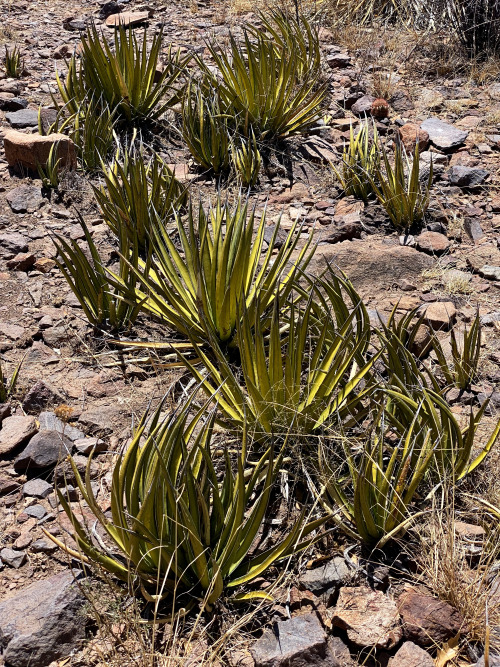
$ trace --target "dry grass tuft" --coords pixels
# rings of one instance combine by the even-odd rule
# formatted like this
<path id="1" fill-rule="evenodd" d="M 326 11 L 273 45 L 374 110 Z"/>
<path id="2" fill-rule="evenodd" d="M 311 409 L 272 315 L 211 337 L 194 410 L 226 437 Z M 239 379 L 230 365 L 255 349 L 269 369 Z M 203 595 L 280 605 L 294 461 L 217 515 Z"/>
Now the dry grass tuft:
<path id="1" fill-rule="evenodd" d="M 500 652 L 500 581 L 498 577 L 498 565 L 495 560 L 499 549 L 492 549 L 490 523 L 485 512 L 481 512 L 478 503 L 474 503 L 474 512 L 463 516 L 456 511 L 453 503 L 448 502 L 450 494 L 443 493 L 441 502 L 436 501 L 429 521 L 421 530 L 422 547 L 420 553 L 420 559 L 423 572 L 422 580 L 434 593 L 457 609 L 463 617 L 468 627 L 468 640 L 473 643 L 479 643 L 483 648 L 489 643 L 490 652 Z M 467 522 L 473 520 L 475 524 L 486 526 L 486 537 L 476 543 L 473 538 L 459 536 L 453 527 L 458 520 Z M 497 547 L 499 534 L 497 529 L 494 539 Z"/>

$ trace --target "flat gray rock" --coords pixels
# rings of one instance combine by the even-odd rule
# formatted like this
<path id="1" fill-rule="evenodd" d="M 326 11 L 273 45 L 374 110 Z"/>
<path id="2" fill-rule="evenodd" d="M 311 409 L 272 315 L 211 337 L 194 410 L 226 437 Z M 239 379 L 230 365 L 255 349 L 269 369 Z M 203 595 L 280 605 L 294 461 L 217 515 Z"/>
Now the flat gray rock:
<path id="1" fill-rule="evenodd" d="M 46 498 L 51 492 L 53 487 L 50 483 L 40 478 L 36 478 L 28 481 L 24 484 L 23 489 L 23 495 L 32 497 L 41 498 Z"/>
<path id="2" fill-rule="evenodd" d="M 462 145 L 468 137 L 468 132 L 459 129 L 435 117 L 426 120 L 420 125 L 421 129 L 426 131 L 429 135 L 430 141 L 437 147 L 443 150 L 452 150 Z"/>
<path id="3" fill-rule="evenodd" d="M 276 622 L 274 631 L 266 630 L 263 636 L 249 649 L 255 661 L 255 667 L 281 667 L 309 665 L 327 665 L 323 661 L 327 654 L 327 637 L 316 615 L 310 614 L 295 617 L 289 620 Z"/>
<path id="4" fill-rule="evenodd" d="M 20 568 L 24 563 L 26 559 L 26 555 L 25 552 L 16 550 L 9 548 L 4 548 L 0 550 L 0 557 L 3 563 L 15 569 Z M 1 643 L 1 629 L 0 631 L 0 645 Z"/>
<path id="5" fill-rule="evenodd" d="M 500 266 L 485 265 L 481 268 L 480 272 L 483 277 L 491 280 L 500 281 Z"/>
<path id="6" fill-rule="evenodd" d="M 307 571 L 300 578 L 300 583 L 302 587 L 316 594 L 320 593 L 333 588 L 337 588 L 346 583 L 351 579 L 351 572 L 344 559 L 340 557 L 335 557 L 320 567 Z"/>
<path id="7" fill-rule="evenodd" d="M 41 188 L 36 186 L 28 185 L 22 185 L 10 191 L 7 196 L 7 201 L 14 213 L 35 213 L 46 201 L 42 195 Z"/>
<path id="8" fill-rule="evenodd" d="M 79 440 L 86 437 L 85 433 L 77 428 L 63 422 L 56 416 L 54 412 L 45 411 L 45 412 L 40 413 L 39 418 L 40 430 L 50 430 L 56 431 L 59 433 L 64 433 L 65 437 L 72 441 Z"/>
<path id="9" fill-rule="evenodd" d="M 33 584 L 0 603 L 0 644 L 3 649 L 4 662 L 11 667 L 47 667 L 51 662 L 67 656 L 80 645 L 85 636 L 85 619 L 81 610 L 85 601 L 74 581 L 72 573 L 65 571 Z"/>
<path id="10" fill-rule="evenodd" d="M 0 234 L 0 256 L 6 259 L 10 259 L 19 253 L 24 252 L 28 250 L 28 239 L 18 232 L 10 232 L 6 233 Z"/>
<path id="11" fill-rule="evenodd" d="M 54 467 L 57 463 L 65 458 L 72 451 L 73 445 L 69 438 L 57 431 L 53 430 L 43 430 L 34 436 L 30 441 L 26 448 L 23 450 L 14 463 L 14 467 L 16 471 L 28 471 L 45 469 Z"/>
<path id="12" fill-rule="evenodd" d="M 28 105 L 28 100 L 18 97 L 6 98 L 0 97 L 0 110 L 10 112 L 14 112 L 25 109 Z"/>
<path id="13" fill-rule="evenodd" d="M 19 110 L 6 113 L 6 119 L 14 129 L 20 129 L 34 127 L 38 127 L 39 109 L 29 109 L 25 108 Z M 41 115 L 42 122 L 45 128 L 46 128 L 56 120 L 57 116 L 57 111 L 53 109 L 42 109 Z"/>
<path id="14" fill-rule="evenodd" d="M 471 167 L 460 165 L 455 165 L 448 170 L 448 180 L 451 185 L 462 187 L 476 187 L 482 184 L 489 176 L 490 172 L 484 169 L 477 167 Z"/>
<path id="15" fill-rule="evenodd" d="M 21 129 L 31 127 L 36 127 L 38 124 L 38 110 L 34 109 L 22 109 L 6 113 L 6 119 L 14 129 Z"/>

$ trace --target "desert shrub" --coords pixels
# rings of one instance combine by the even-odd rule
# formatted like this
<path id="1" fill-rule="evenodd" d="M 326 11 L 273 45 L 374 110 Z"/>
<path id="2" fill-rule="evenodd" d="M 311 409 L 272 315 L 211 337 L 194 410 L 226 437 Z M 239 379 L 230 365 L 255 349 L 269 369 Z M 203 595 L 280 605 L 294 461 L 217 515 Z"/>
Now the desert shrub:
<path id="1" fill-rule="evenodd" d="M 453 25 L 460 40 L 470 57 L 484 59 L 490 56 L 500 56 L 500 0 L 451 0 L 449 4 Z"/>

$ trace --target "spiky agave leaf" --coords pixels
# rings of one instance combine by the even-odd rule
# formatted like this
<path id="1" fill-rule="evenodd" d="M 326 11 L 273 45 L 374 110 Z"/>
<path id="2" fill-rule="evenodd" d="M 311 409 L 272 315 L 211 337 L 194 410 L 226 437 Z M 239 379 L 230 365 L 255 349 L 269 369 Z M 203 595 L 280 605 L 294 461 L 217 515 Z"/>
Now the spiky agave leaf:
<path id="1" fill-rule="evenodd" d="M 419 179 L 420 167 L 419 145 L 417 141 L 411 165 L 404 148 L 400 143 L 396 144 L 394 155 L 394 169 L 391 164 L 386 149 L 382 150 L 384 170 L 379 167 L 376 171 L 376 179 L 372 177 L 370 181 L 377 198 L 386 211 L 393 225 L 399 230 L 407 232 L 413 225 L 421 222 L 429 205 L 433 174 L 433 166 L 431 161 L 429 176 L 426 184 L 422 184 Z"/>
<path id="2" fill-rule="evenodd" d="M 253 187 L 257 182 L 259 175 L 261 164 L 261 156 L 253 129 L 250 129 L 248 140 L 242 137 L 238 143 L 233 142 L 231 152 L 233 164 L 236 170 L 238 176 L 242 184 L 246 186 Z"/>
<path id="3" fill-rule="evenodd" d="M 358 133 L 355 135 L 353 127 L 351 123 L 349 144 L 344 149 L 340 169 L 332 168 L 346 194 L 354 196 L 366 202 L 373 193 L 372 180 L 376 179 L 376 175 L 380 160 L 380 148 L 376 126 L 373 122 L 373 138 L 370 140 L 370 129 L 367 122 L 360 124 Z"/>
<path id="4" fill-rule="evenodd" d="M 79 213 L 79 221 L 84 232 L 90 255 L 90 260 L 76 240 L 66 240 L 62 235 L 56 235 L 54 242 L 58 254 L 56 260 L 58 266 L 79 302 L 90 324 L 97 326 L 108 324 L 114 331 L 129 326 L 135 321 L 140 310 L 140 304 L 129 304 L 122 299 L 120 294 L 113 290 L 105 267 L 83 217 Z M 138 258 L 138 247 L 136 242 L 131 248 L 123 228 L 119 238 L 119 245 L 124 257 L 120 262 L 120 280 L 130 291 L 134 289 L 136 280 L 134 272 L 130 267 L 137 266 Z"/>
<path id="5" fill-rule="evenodd" d="M 469 331 L 465 328 L 460 345 L 457 339 L 457 335 L 453 329 L 450 331 L 451 343 L 451 364 L 447 359 L 440 341 L 435 334 L 431 339 L 431 345 L 436 355 L 439 366 L 446 382 L 445 391 L 451 387 L 456 387 L 462 390 L 466 390 L 477 377 L 481 343 L 481 326 L 479 313 L 477 313 Z"/>
<path id="6" fill-rule="evenodd" d="M 229 170 L 231 137 L 235 129 L 230 127 L 228 116 L 221 107 L 220 95 L 216 87 L 207 82 L 197 86 L 191 81 L 188 85 L 183 101 L 182 126 L 182 134 L 195 161 L 203 168 L 218 174 L 225 173 Z"/>
<path id="7" fill-rule="evenodd" d="M 394 431 L 399 422 L 397 418 L 404 396 L 400 395 L 381 401 L 380 406 L 374 405 L 371 427 L 360 452 L 358 447 L 354 448 L 350 438 L 340 438 L 345 462 L 340 469 L 330 453 L 320 444 L 318 450 L 319 487 L 312 487 L 324 509 L 330 510 L 333 520 L 348 534 L 368 544 L 382 546 L 388 539 L 399 536 L 417 516 L 415 509 L 410 510 L 410 506 L 419 487 L 432 464 L 436 445 L 430 431 L 421 415 L 421 403 L 409 422 L 405 422 L 405 427 Z M 386 438 L 392 430 L 393 439 L 389 443 Z M 398 439 L 393 444 L 394 436 Z"/>
<path id="8" fill-rule="evenodd" d="M 321 52 L 317 28 L 304 15 L 294 16 L 287 10 L 280 8 L 276 8 L 258 12 L 258 16 L 263 26 L 255 29 L 252 25 L 247 27 L 249 33 L 257 37 L 265 31 L 275 46 L 276 58 L 287 57 L 290 52 L 296 53 L 297 61 L 297 78 L 299 82 L 318 74 L 321 66 Z"/>

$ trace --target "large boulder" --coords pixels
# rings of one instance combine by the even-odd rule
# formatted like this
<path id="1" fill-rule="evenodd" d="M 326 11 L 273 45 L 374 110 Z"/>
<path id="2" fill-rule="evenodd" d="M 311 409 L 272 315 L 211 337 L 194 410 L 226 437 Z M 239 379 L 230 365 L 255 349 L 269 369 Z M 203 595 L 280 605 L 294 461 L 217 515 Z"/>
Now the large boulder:
<path id="1" fill-rule="evenodd" d="M 57 156 L 60 161 L 60 166 L 72 169 L 76 167 L 76 155 L 74 143 L 68 136 L 56 133 L 45 136 L 37 134 L 27 134 L 14 130 L 6 130 L 4 134 L 4 142 L 5 156 L 9 166 L 18 169 L 22 167 L 36 171 L 39 165 L 46 166 L 52 146 L 58 143 Z"/>
<path id="2" fill-rule="evenodd" d="M 394 284 L 403 279 L 414 281 L 417 285 L 421 278 L 422 271 L 429 268 L 433 265 L 433 258 L 411 247 L 405 246 L 387 245 L 379 241 L 366 240 L 358 241 L 354 240 L 333 244 L 319 245 L 311 261 L 310 270 L 318 275 L 323 272 L 328 264 L 346 273 L 362 297 L 373 297 L 375 287 L 381 291 L 391 289 Z"/>
<path id="3" fill-rule="evenodd" d="M 3 658 L 8 667 L 45 667 L 54 661 L 67 656 L 76 648 L 85 637 L 85 620 L 82 610 L 85 600 L 76 584 L 72 573 L 66 571 L 52 576 L 47 579 L 34 583 L 0 603 L 0 646 L 3 650 Z"/>

